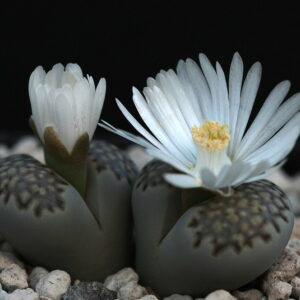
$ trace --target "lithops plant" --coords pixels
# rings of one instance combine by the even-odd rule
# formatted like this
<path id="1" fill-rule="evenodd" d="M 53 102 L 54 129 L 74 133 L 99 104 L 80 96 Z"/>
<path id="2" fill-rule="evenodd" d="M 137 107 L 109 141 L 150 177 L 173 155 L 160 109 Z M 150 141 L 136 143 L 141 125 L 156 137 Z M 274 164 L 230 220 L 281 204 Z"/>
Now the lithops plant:
<path id="1" fill-rule="evenodd" d="M 102 126 L 107 129 L 145 147 L 148 153 L 160 160 L 149 163 L 141 172 L 134 186 L 132 203 L 136 233 L 136 268 L 144 283 L 163 296 L 174 293 L 202 296 L 216 289 L 235 289 L 254 279 L 268 269 L 285 247 L 293 226 L 293 215 L 288 197 L 277 187 L 263 178 L 282 163 L 295 144 L 300 130 L 300 95 L 296 94 L 283 102 L 291 84 L 287 81 L 281 82 L 270 93 L 252 124 L 248 123 L 261 78 L 261 65 L 255 62 L 243 81 L 243 61 L 236 52 L 231 63 L 228 85 L 221 66 L 217 63 L 215 70 L 205 55 L 200 54 L 200 67 L 190 59 L 178 62 L 177 73 L 172 70 L 160 72 L 155 79 L 149 78 L 143 95 L 133 88 L 133 100 L 140 115 L 153 134 L 146 130 L 127 110 L 118 100 L 118 105 L 125 117 L 144 138 L 130 134 L 103 122 Z"/>
<path id="2" fill-rule="evenodd" d="M 52 269 L 62 269 L 67 271 L 74 277 L 83 280 L 102 280 L 110 274 L 130 264 L 132 259 L 132 223 L 130 199 L 132 183 L 136 174 L 135 166 L 123 152 L 113 145 L 103 141 L 91 142 L 101 111 L 105 94 L 105 80 L 101 79 L 96 89 L 92 77 L 83 77 L 80 67 L 75 64 L 70 64 L 65 67 L 59 64 L 46 74 L 40 66 L 30 75 L 29 92 L 32 109 L 31 126 L 43 145 L 45 156 L 46 166 L 27 155 L 16 155 L 0 160 L 0 232 L 12 244 L 15 249 L 31 263 L 45 266 Z"/>

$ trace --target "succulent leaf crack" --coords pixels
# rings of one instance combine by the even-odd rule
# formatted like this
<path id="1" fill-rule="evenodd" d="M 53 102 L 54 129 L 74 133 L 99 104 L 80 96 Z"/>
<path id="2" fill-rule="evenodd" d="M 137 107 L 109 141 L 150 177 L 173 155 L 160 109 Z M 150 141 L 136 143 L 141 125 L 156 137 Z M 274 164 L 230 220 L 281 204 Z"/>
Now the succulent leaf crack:
<path id="1" fill-rule="evenodd" d="M 96 164 L 96 168 L 99 173 L 107 169 L 111 170 L 118 180 L 125 178 L 129 184 L 132 184 L 137 174 L 137 170 L 134 164 L 125 153 L 123 153 L 115 146 L 111 144 L 104 141 L 93 141 L 90 146 L 89 153 L 89 160 Z"/>

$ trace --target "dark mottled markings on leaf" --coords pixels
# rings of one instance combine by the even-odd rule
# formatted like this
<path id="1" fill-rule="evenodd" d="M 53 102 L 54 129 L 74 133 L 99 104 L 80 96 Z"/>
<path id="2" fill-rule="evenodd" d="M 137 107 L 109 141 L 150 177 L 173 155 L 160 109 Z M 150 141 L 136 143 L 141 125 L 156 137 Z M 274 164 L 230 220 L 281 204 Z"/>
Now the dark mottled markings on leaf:
<path id="1" fill-rule="evenodd" d="M 135 165 L 129 158 L 126 153 L 123 152 L 114 145 L 107 142 L 97 140 L 99 141 L 92 141 L 89 152 L 89 159 L 96 164 L 96 168 L 98 172 L 109 169 L 112 171 L 118 180 L 125 178 L 130 184 L 134 182 L 137 174 L 137 169 Z"/>
<path id="2" fill-rule="evenodd" d="M 56 209 L 63 210 L 65 209 L 65 202 L 61 195 L 61 194 L 65 189 L 67 183 L 56 175 L 53 171 L 49 169 L 39 162 L 30 156 L 22 154 L 16 154 L 0 160 L 0 194 L 3 198 L 3 203 L 6 204 L 10 201 L 15 201 L 19 210 L 28 210 L 31 206 L 36 217 L 40 217 L 45 210 L 52 212 Z"/>
<path id="3" fill-rule="evenodd" d="M 218 196 L 213 199 L 209 200 L 198 207 L 195 214 L 191 219 L 188 225 L 193 234 L 193 244 L 194 248 L 199 248 L 204 238 L 209 238 L 213 246 L 213 255 L 217 256 L 221 252 L 228 248 L 232 248 L 236 253 L 240 253 L 244 247 L 253 247 L 253 242 L 254 238 L 260 238 L 267 243 L 272 239 L 271 235 L 266 231 L 266 226 L 271 224 L 278 233 L 280 233 L 280 227 L 277 220 L 289 221 L 284 214 L 289 210 L 286 195 L 274 184 L 266 180 L 263 180 L 251 183 L 247 183 L 237 187 L 233 196 L 226 198 Z"/>
<path id="4" fill-rule="evenodd" d="M 158 160 L 153 160 L 147 164 L 142 170 L 139 175 L 136 182 L 136 188 L 140 188 L 144 191 L 149 187 L 154 187 L 158 185 L 165 184 L 167 184 L 163 177 L 165 173 L 175 172 L 175 170 L 169 165 Z"/>

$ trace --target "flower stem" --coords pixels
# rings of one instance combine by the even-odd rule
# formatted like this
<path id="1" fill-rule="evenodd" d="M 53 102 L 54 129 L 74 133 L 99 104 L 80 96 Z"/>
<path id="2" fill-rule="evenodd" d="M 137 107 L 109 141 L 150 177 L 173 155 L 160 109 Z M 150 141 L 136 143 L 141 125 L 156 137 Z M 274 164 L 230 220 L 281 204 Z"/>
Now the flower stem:
<path id="1" fill-rule="evenodd" d="M 87 170 L 87 160 L 79 161 L 76 162 L 68 160 L 63 160 L 44 149 L 46 165 L 57 173 L 62 177 L 77 190 L 84 199 L 85 195 L 86 186 Z"/>
<path id="2" fill-rule="evenodd" d="M 188 210 L 188 209 L 214 197 L 217 195 L 217 194 L 209 190 L 202 188 L 196 188 L 192 189 L 182 189 L 181 191 L 182 211 L 183 213 Z"/>

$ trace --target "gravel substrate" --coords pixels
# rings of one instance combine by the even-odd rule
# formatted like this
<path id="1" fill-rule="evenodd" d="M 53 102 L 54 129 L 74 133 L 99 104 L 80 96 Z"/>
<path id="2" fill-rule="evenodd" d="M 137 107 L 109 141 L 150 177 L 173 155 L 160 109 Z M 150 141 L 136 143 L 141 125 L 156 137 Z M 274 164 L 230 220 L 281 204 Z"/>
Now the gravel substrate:
<path id="1" fill-rule="evenodd" d="M 151 288 L 140 285 L 138 274 L 131 268 L 126 268 L 106 278 L 105 282 L 81 282 L 79 278 L 71 278 L 69 274 L 63 270 L 47 270 L 40 266 L 30 266 L 20 259 L 11 246 L 0 237 L 0 300 L 56 300 L 60 299 L 71 300 L 117 299 L 124 300 L 132 300 L 136 299 L 151 300 L 161 299 Z M 291 239 L 283 254 L 269 270 L 258 279 L 237 291 L 230 292 L 223 290 L 214 291 L 204 298 L 197 298 L 197 300 L 203 299 L 208 300 L 261 300 L 300 299 L 300 217 L 296 217 L 294 229 Z M 275 174 L 270 179 L 284 189 L 292 201 L 296 215 L 300 214 L 300 177 L 290 178 L 280 171 Z M 43 154 L 38 142 L 32 137 L 26 137 L 18 142 L 10 149 L 0 144 L 0 158 L 17 153 L 28 153 L 43 162 Z M 128 149 L 129 155 L 134 159 L 140 169 L 150 158 L 139 147 L 133 146 Z M 192 296 L 173 294 L 163 300 L 192 300 Z"/>

